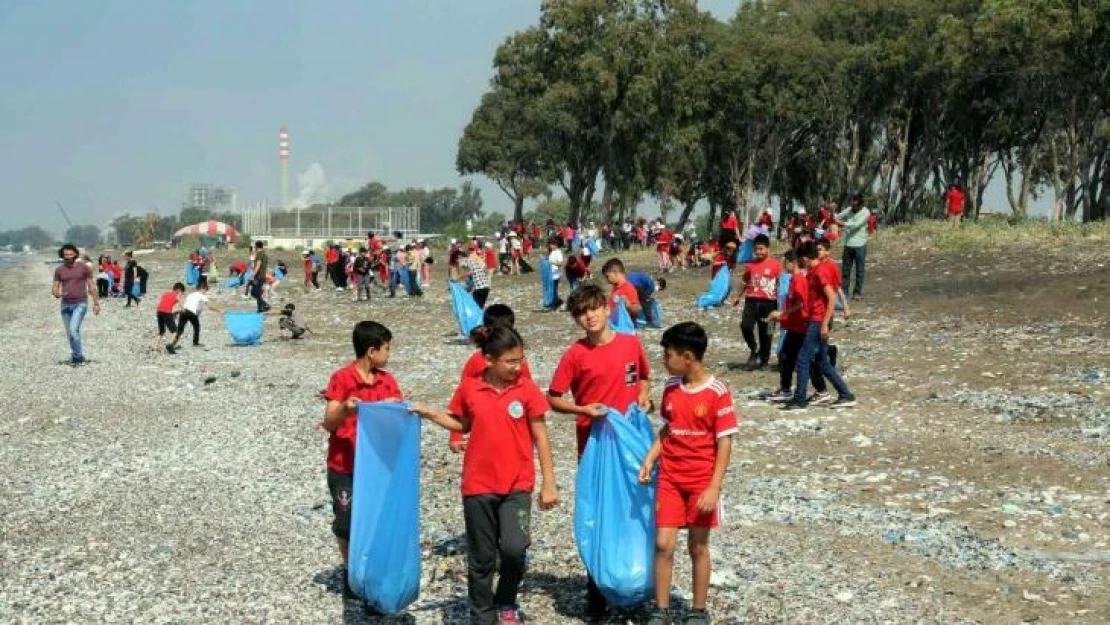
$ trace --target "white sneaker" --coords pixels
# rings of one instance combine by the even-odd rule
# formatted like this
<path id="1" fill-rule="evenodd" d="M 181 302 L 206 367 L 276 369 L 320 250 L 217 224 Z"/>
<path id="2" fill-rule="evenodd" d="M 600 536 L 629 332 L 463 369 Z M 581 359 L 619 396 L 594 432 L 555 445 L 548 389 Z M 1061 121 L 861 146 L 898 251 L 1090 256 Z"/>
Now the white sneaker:
<path id="1" fill-rule="evenodd" d="M 832 395 L 827 392 L 822 393 L 816 393 L 809 398 L 808 403 L 814 405 L 819 406 L 830 405 L 837 400 Z"/>
<path id="2" fill-rule="evenodd" d="M 766 397 L 766 401 L 774 403 L 783 403 L 791 400 L 793 396 L 792 392 L 779 390 Z"/>

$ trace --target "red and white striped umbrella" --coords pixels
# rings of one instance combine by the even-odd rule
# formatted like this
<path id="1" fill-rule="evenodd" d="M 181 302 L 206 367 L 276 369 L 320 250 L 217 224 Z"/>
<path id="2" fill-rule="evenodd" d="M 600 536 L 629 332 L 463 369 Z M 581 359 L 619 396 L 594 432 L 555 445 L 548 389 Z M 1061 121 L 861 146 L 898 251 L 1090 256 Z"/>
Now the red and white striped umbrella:
<path id="1" fill-rule="evenodd" d="M 213 220 L 209 220 L 181 228 L 174 233 L 174 238 L 178 238 L 188 236 L 207 236 L 212 237 L 225 236 L 229 239 L 234 239 L 238 237 L 238 231 L 232 226 L 223 222 Z"/>

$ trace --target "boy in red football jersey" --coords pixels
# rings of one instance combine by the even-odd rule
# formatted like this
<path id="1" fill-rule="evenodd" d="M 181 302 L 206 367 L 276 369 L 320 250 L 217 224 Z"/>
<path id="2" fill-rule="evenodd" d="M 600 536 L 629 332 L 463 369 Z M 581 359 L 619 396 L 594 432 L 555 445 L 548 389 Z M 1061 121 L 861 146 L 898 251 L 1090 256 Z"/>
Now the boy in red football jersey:
<path id="1" fill-rule="evenodd" d="M 548 404 L 543 394 L 530 378 L 521 375 L 524 361 L 524 342 L 514 329 L 501 325 L 479 331 L 480 348 L 488 365 L 481 377 L 465 378 L 456 390 L 446 413 L 418 403 L 412 406 L 414 412 L 452 431 L 470 433 L 470 440 L 464 458 L 461 484 L 468 553 L 468 591 L 472 624 L 519 623 L 516 597 L 525 569 L 533 491 L 535 487 L 534 453 L 538 455 L 543 479 L 537 504 L 541 510 L 548 510 L 558 503 L 551 450 L 545 420 Z M 496 589 L 492 586 L 495 566 L 500 574 Z"/>
<path id="2" fill-rule="evenodd" d="M 483 325 L 475 329 L 470 338 L 477 348 L 467 360 L 461 372 L 461 381 L 474 377 L 482 377 L 488 365 L 481 349 L 481 330 L 488 330 L 497 325 L 503 325 L 510 328 L 515 328 L 515 315 L 512 309 L 504 304 L 494 304 L 483 310 Z M 466 443 L 464 435 L 460 432 L 451 431 L 449 435 L 449 448 L 457 454 L 465 449 Z M 521 366 L 521 375 L 532 380 L 532 374 L 528 364 L 525 360 Z"/>
<path id="3" fill-rule="evenodd" d="M 771 312 L 770 319 L 779 322 L 786 333 L 779 354 L 780 385 L 778 389 L 766 399 L 771 402 L 786 402 L 793 398 L 792 387 L 793 376 L 799 354 L 805 339 L 807 323 L 803 313 L 808 295 L 808 287 L 805 271 L 801 268 L 798 251 L 790 250 L 784 254 L 784 273 L 792 275 L 787 296 L 782 310 Z M 825 381 L 816 366 L 811 366 L 810 375 L 818 398 L 828 397 Z"/>
<path id="4" fill-rule="evenodd" d="M 587 334 L 567 349 L 556 368 L 548 392 L 548 399 L 553 410 L 560 413 L 576 415 L 577 451 L 580 459 L 588 440 L 592 420 L 605 417 L 609 406 L 623 413 L 635 402 L 645 409 L 650 409 L 650 371 L 642 345 L 636 336 L 617 333 L 609 325 L 610 310 L 604 293 L 597 285 L 587 284 L 568 297 L 567 308 L 578 326 Z M 607 603 L 591 578 L 587 577 L 587 619 L 603 618 L 607 610 Z M 573 401 L 563 397 L 569 390 Z"/>
<path id="5" fill-rule="evenodd" d="M 332 500 L 334 518 L 332 526 L 344 564 L 343 578 L 345 590 L 350 588 L 346 585 L 346 573 L 353 487 L 353 474 L 357 433 L 357 410 L 359 402 L 386 401 L 401 401 L 403 396 L 393 375 L 384 369 L 389 360 L 392 335 L 384 325 L 373 321 L 360 321 L 353 327 L 352 339 L 356 360 L 333 373 L 323 395 L 327 402 L 321 427 L 330 433 L 327 456 L 327 481 Z"/>
<path id="6" fill-rule="evenodd" d="M 631 318 L 635 320 L 641 312 L 641 304 L 638 292 L 633 284 L 627 279 L 622 261 L 616 257 L 606 262 L 603 266 L 603 274 L 606 280 L 612 287 L 608 301 L 609 310 L 616 310 L 617 298 L 623 298 L 625 306 Z"/>
<path id="7" fill-rule="evenodd" d="M 156 318 L 158 333 L 154 340 L 151 350 L 155 352 L 160 351 L 167 330 L 172 338 L 177 332 L 177 313 L 181 310 L 185 288 L 183 284 L 179 282 L 174 284 L 172 290 L 162 294 L 159 299 L 156 308 Z M 171 354 L 176 354 L 175 341 L 165 345 L 166 351 Z"/>
<path id="8" fill-rule="evenodd" d="M 766 235 L 760 234 L 753 239 L 754 260 L 746 265 L 743 275 L 743 289 L 742 293 L 744 302 L 741 325 L 742 334 L 751 354 L 746 364 L 749 369 L 765 369 L 768 365 L 770 355 L 772 338 L 769 331 L 768 317 L 777 307 L 778 280 L 782 270 L 781 262 L 769 255 L 770 240 Z M 739 305 L 742 297 L 737 297 L 733 306 Z M 759 333 L 757 345 L 755 332 L 757 324 Z"/>
<path id="9" fill-rule="evenodd" d="M 668 379 L 663 393 L 661 415 L 666 423 L 641 466 L 639 480 L 649 484 L 656 459 L 660 460 L 656 497 L 656 521 L 655 582 L 657 607 L 648 623 L 652 625 L 671 625 L 669 606 L 674 552 L 679 528 L 688 528 L 688 547 L 692 562 L 693 582 L 692 610 L 687 614 L 686 623 L 709 624 L 706 607 L 710 574 L 709 532 L 719 523 L 720 492 L 731 454 L 731 435 L 738 431 L 730 390 L 709 372 L 702 361 L 708 345 L 708 336 L 701 326 L 693 322 L 681 322 L 663 332 L 660 344 L 664 347 L 664 366 L 672 377 Z"/>
<path id="10" fill-rule="evenodd" d="M 793 399 L 782 408 L 786 410 L 799 410 L 807 407 L 806 391 L 810 376 L 809 370 L 812 363 L 816 365 L 827 380 L 838 391 L 838 398 L 829 405 L 833 408 L 848 408 L 856 405 L 856 400 L 847 385 L 830 362 L 828 351 L 828 338 L 840 283 L 840 273 L 831 260 L 820 260 L 817 245 L 811 242 L 803 245 L 799 253 L 806 270 L 806 279 L 808 291 L 803 312 L 807 322 L 806 334 L 795 369 L 797 377 Z"/>

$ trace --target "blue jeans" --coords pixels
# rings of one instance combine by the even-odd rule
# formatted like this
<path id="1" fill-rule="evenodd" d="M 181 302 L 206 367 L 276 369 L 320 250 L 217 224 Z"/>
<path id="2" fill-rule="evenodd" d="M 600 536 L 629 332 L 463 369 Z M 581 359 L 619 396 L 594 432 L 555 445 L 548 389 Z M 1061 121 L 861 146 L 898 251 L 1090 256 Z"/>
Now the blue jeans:
<path id="1" fill-rule="evenodd" d="M 67 304 L 63 303 L 61 306 L 61 313 L 71 350 L 71 358 L 75 361 L 80 361 L 84 360 L 82 349 L 80 333 L 82 323 L 88 309 L 87 304 Z"/>
<path id="2" fill-rule="evenodd" d="M 795 367 L 796 379 L 793 401 L 800 404 L 805 404 L 810 375 L 810 368 L 811 364 L 816 366 L 835 389 L 840 397 L 846 397 L 851 395 L 850 389 L 829 361 L 827 340 L 820 337 L 821 322 L 810 321 L 808 325 L 803 344 Z"/>
<path id="3" fill-rule="evenodd" d="M 846 296 L 862 295 L 865 272 L 866 246 L 859 247 L 844 247 L 842 262 L 842 284 Z M 854 289 L 852 283 L 853 269 L 855 278 Z"/>

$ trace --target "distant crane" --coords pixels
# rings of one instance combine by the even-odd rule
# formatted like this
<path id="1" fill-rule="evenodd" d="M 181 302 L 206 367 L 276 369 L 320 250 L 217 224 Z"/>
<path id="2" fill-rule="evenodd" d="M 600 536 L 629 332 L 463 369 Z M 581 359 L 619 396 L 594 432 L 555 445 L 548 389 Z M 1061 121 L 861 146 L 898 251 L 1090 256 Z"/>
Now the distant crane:
<path id="1" fill-rule="evenodd" d="M 64 208 L 60 203 L 61 202 L 56 201 L 55 203 L 57 207 L 58 207 L 69 227 L 72 228 L 74 227 L 74 224 L 68 215 Z"/>

